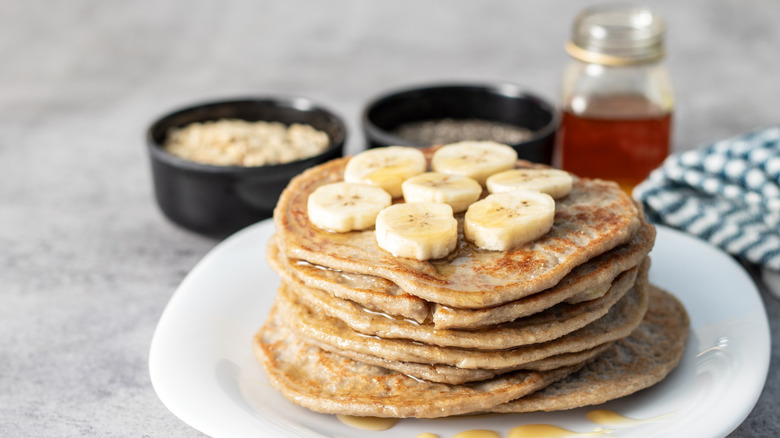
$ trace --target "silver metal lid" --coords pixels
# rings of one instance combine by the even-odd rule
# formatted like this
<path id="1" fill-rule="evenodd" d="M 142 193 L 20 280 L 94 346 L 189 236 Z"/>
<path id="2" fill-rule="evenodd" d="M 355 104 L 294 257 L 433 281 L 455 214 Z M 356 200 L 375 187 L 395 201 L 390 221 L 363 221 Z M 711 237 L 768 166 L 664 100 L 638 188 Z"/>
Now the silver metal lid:
<path id="1" fill-rule="evenodd" d="M 571 39 L 566 46 L 567 52 L 572 56 L 583 61 L 609 65 L 629 65 L 656 61 L 664 57 L 664 44 L 665 24 L 662 18 L 647 8 L 628 4 L 610 4 L 584 9 L 574 20 Z"/>

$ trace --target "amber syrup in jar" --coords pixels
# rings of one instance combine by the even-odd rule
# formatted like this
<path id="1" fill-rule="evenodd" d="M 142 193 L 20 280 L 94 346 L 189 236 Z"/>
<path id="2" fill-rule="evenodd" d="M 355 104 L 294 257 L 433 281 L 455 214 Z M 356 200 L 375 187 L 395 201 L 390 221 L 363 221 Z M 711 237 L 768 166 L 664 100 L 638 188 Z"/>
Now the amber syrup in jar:
<path id="1" fill-rule="evenodd" d="M 608 5 L 589 8 L 580 13 L 574 21 L 571 39 L 565 47 L 573 59 L 565 71 L 562 82 L 562 118 L 556 142 L 556 153 L 558 166 L 582 177 L 607 179 L 615 181 L 628 193 L 662 163 L 670 151 L 673 105 L 671 82 L 662 61 L 665 26 L 660 17 L 643 7 L 624 5 Z"/>
<path id="2" fill-rule="evenodd" d="M 575 114 L 571 109 L 564 109 L 558 134 L 561 151 L 561 167 L 579 176 L 612 180 L 616 182 L 627 192 L 647 177 L 651 171 L 660 165 L 670 152 L 670 140 L 672 115 L 670 111 L 665 111 L 640 96 L 617 96 L 594 102 L 592 111 L 586 114 Z M 644 109 L 640 113 L 635 110 Z"/>

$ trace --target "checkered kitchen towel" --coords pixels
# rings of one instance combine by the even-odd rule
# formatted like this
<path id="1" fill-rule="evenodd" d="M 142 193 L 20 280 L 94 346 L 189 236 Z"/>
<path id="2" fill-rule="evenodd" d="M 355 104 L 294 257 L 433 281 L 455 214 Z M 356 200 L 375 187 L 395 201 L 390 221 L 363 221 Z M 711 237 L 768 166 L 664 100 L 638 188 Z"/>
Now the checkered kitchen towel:
<path id="1" fill-rule="evenodd" d="M 699 149 L 672 155 L 642 183 L 634 189 L 634 197 L 643 202 L 650 219 L 695 235 L 746 261 L 780 272 L 780 127 L 773 127 L 720 141 Z"/>

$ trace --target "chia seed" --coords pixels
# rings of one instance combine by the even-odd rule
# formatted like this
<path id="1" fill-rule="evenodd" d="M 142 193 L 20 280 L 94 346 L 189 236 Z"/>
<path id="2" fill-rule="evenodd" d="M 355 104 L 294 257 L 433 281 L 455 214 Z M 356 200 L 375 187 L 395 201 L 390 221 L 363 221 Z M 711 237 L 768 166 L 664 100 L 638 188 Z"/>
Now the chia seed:
<path id="1" fill-rule="evenodd" d="M 493 141 L 505 144 L 516 144 L 526 140 L 532 136 L 532 132 L 528 129 L 511 124 L 480 119 L 456 119 L 446 118 L 444 119 L 409 122 L 400 125 L 392 132 L 398 137 L 413 143 L 425 146 L 441 144 L 446 144 L 469 140 L 474 141 Z"/>

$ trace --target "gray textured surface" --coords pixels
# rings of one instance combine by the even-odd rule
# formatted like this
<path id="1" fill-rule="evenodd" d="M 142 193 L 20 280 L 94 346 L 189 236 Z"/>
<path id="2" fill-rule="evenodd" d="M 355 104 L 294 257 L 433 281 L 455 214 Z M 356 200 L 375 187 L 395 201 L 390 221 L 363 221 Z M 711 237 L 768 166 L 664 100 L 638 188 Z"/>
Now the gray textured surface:
<path id="1" fill-rule="evenodd" d="M 360 150 L 359 111 L 366 99 L 391 87 L 438 80 L 496 80 L 516 82 L 554 100 L 559 74 L 567 60 L 562 48 L 571 18 L 585 2 L 505 1 L 286 1 L 132 1 L 128 2 L 7 0 L 0 2 L 0 436 L 140 436 L 193 437 L 201 435 L 172 415 L 158 400 L 150 384 L 147 368 L 148 349 L 155 324 L 173 291 L 192 266 L 218 242 L 183 231 L 165 220 L 155 205 L 142 138 L 149 120 L 173 107 L 215 97 L 270 93 L 299 94 L 324 102 L 345 116 L 351 128 L 349 151 Z M 681 150 L 777 122 L 780 114 L 780 2 L 768 0 L 664 1 L 651 3 L 669 20 L 669 64 L 678 99 L 674 148 Z M 780 302 L 764 293 L 774 335 L 772 370 L 757 407 L 733 437 L 780 435 L 780 377 L 777 372 Z"/>

